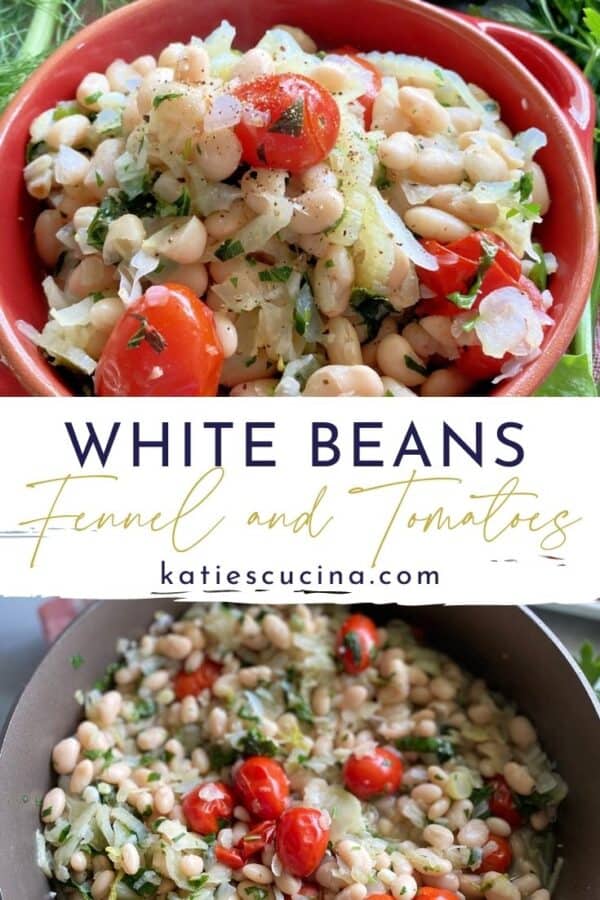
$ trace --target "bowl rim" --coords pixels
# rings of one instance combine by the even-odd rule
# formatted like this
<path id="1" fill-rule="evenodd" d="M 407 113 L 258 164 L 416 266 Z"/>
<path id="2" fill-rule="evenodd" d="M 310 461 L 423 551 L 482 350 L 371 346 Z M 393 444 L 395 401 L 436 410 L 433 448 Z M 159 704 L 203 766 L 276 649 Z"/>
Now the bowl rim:
<path id="1" fill-rule="evenodd" d="M 530 396 L 550 373 L 568 346 L 583 314 L 593 279 L 598 253 L 598 220 L 593 172 L 586 158 L 585 152 L 566 116 L 551 95 L 518 58 L 476 24 L 458 13 L 420 0 L 385 0 L 386 5 L 409 8 L 420 15 L 456 29 L 484 47 L 497 58 L 504 78 L 512 78 L 526 82 L 534 97 L 547 108 L 573 163 L 576 183 L 580 193 L 582 214 L 581 233 L 586 245 L 594 248 L 594 252 L 585 254 L 582 270 L 577 273 L 577 286 L 574 290 L 576 303 L 571 299 L 567 302 L 558 327 L 554 327 L 539 357 L 519 373 L 491 390 L 490 396 Z M 94 39 L 98 33 L 118 27 L 127 28 L 127 20 L 143 11 L 158 18 L 164 0 L 137 0 L 91 22 L 53 52 L 30 76 L 14 97 L 0 118 L 0 158 L 5 137 L 23 106 L 51 76 L 56 67 L 74 51 Z M 41 356 L 35 364 L 5 312 L 0 290 L 0 350 L 20 383 L 35 396 L 77 397 L 47 369 L 47 364 Z M 555 362 L 554 351 L 557 346 L 561 349 Z M 552 53 L 561 52 L 549 44 Z"/>

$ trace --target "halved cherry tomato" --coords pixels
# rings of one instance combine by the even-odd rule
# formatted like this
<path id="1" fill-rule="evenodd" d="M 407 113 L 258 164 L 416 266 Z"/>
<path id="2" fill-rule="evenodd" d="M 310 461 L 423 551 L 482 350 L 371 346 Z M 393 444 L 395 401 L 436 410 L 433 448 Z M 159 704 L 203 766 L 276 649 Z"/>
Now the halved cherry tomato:
<path id="1" fill-rule="evenodd" d="M 374 894 L 369 894 L 369 900 L 394 900 L 391 894 L 384 893 L 378 893 Z"/>
<path id="2" fill-rule="evenodd" d="M 284 868 L 293 875 L 300 878 L 309 877 L 319 866 L 327 849 L 330 832 L 330 819 L 327 813 L 317 809 L 305 807 L 293 807 L 283 813 L 277 824 L 276 849 Z"/>
<path id="3" fill-rule="evenodd" d="M 250 830 L 242 837 L 237 846 L 239 852 L 245 860 L 264 850 L 264 848 L 274 840 L 276 827 L 276 822 L 271 820 L 263 822 Z"/>
<path id="4" fill-rule="evenodd" d="M 426 886 L 428 887 L 420 887 L 415 897 L 415 900 L 458 900 L 458 896 L 455 892 L 445 889 Z"/>
<path id="5" fill-rule="evenodd" d="M 222 782 L 207 782 L 197 786 L 182 799 L 182 809 L 189 828 L 201 835 L 216 834 L 219 830 L 232 816 L 235 803 L 233 794 L 229 787 Z"/>
<path id="6" fill-rule="evenodd" d="M 438 314 L 451 316 L 459 314 L 461 310 L 455 303 L 443 300 L 450 294 L 456 292 L 465 293 L 475 278 L 484 254 L 483 243 L 493 244 L 497 249 L 493 261 L 484 276 L 478 297 L 478 301 L 492 290 L 505 286 L 516 286 L 521 274 L 521 262 L 502 238 L 490 232 L 481 231 L 471 233 L 466 237 L 445 245 L 433 240 L 425 240 L 421 243 L 427 251 L 435 257 L 438 263 L 438 270 L 431 271 L 417 267 L 418 276 L 422 284 L 438 295 L 431 300 L 422 301 L 418 306 L 434 305 L 438 308 L 433 312 L 424 311 L 424 315 Z M 477 300 L 473 308 L 478 305 Z"/>
<path id="7" fill-rule="evenodd" d="M 217 393 L 223 360 L 223 351 L 216 332 L 213 313 L 187 286 L 171 283 L 150 287 L 144 296 L 130 305 L 115 326 L 101 354 L 94 378 L 96 394 L 100 396 L 213 396 Z"/>
<path id="8" fill-rule="evenodd" d="M 403 776 L 403 765 L 399 755 L 389 748 L 377 747 L 372 752 L 359 756 L 351 755 L 347 760 L 343 769 L 343 776 L 345 787 L 362 801 L 383 794 L 391 794 L 398 790 Z"/>
<path id="9" fill-rule="evenodd" d="M 371 663 L 375 655 L 379 641 L 376 625 L 370 618 L 362 614 L 352 614 L 345 621 L 341 627 L 337 639 L 337 654 L 341 658 L 345 671 L 351 674 L 356 674 L 365 670 Z"/>
<path id="10" fill-rule="evenodd" d="M 359 55 L 357 50 L 350 46 L 345 46 L 330 52 L 334 55 L 347 56 L 355 63 L 359 65 L 369 72 L 371 76 L 370 82 L 365 91 L 358 99 L 364 110 L 364 121 L 366 130 L 370 129 L 372 121 L 372 112 L 374 101 L 382 86 L 382 75 L 376 66 Z"/>
<path id="11" fill-rule="evenodd" d="M 242 120 L 234 129 L 242 145 L 244 161 L 255 168 L 267 167 L 297 172 L 320 162 L 328 156 L 337 139 L 340 123 L 339 109 L 331 94 L 314 81 L 301 75 L 282 74 L 265 76 L 241 85 L 233 91 L 244 106 Z"/>
<path id="12" fill-rule="evenodd" d="M 217 844 L 215 848 L 215 855 L 217 860 L 223 864 L 233 869 L 238 869 L 244 866 L 245 860 L 237 849 L 233 848 L 226 848 Z"/>
<path id="13" fill-rule="evenodd" d="M 506 354 L 501 358 L 496 358 L 486 355 L 480 345 L 476 344 L 465 347 L 462 349 L 460 357 L 454 363 L 454 368 L 471 380 L 475 383 L 492 379 L 499 374 L 505 362 L 510 358 L 510 354 Z"/>
<path id="14" fill-rule="evenodd" d="M 512 852 L 510 844 L 506 838 L 498 835 L 491 835 L 488 840 L 484 848 L 484 853 L 482 862 L 476 870 L 477 873 L 493 872 L 506 873 L 510 867 L 512 860 Z"/>
<path id="15" fill-rule="evenodd" d="M 262 820 L 270 820 L 277 819 L 286 808 L 289 795 L 289 781 L 281 765 L 269 757 L 254 756 L 245 760 L 234 773 L 234 788 L 239 797 L 242 804 L 253 817 Z"/>
<path id="16" fill-rule="evenodd" d="M 511 827 L 515 828 L 519 827 L 523 824 L 524 820 L 516 804 L 513 793 L 502 775 L 496 775 L 487 782 L 492 788 L 492 792 L 488 800 L 488 804 L 491 815 L 505 820 Z"/>
<path id="17" fill-rule="evenodd" d="M 438 261 L 438 269 L 433 271 L 417 267 L 417 271 L 420 282 L 437 295 L 444 297 L 455 291 L 465 292 L 477 273 L 481 251 L 478 249 L 478 254 L 475 258 L 462 254 L 454 249 L 453 245 L 444 245 L 434 240 L 422 240 L 422 246 Z M 456 305 L 452 305 L 456 312 Z"/>
<path id="18" fill-rule="evenodd" d="M 174 691 L 177 699 L 180 700 L 187 696 L 197 696 L 203 689 L 210 688 L 221 672 L 221 665 L 209 659 L 205 659 L 197 669 L 191 672 L 180 671 L 176 676 L 174 680 Z"/>
<path id="19" fill-rule="evenodd" d="M 415 308 L 416 313 L 419 318 L 423 318 L 427 316 L 444 316 L 452 319 L 462 311 L 451 301 L 441 297 L 423 299 L 419 301 Z"/>

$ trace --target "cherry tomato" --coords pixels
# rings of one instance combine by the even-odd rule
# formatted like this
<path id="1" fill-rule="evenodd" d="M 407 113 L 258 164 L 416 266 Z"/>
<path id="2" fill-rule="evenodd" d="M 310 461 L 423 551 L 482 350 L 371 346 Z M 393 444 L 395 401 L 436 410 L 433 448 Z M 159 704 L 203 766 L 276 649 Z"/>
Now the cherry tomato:
<path id="1" fill-rule="evenodd" d="M 506 781 L 502 775 L 496 775 L 487 782 L 492 788 L 492 792 L 488 800 L 488 804 L 491 815 L 505 820 L 511 827 L 516 828 L 521 826 L 524 821 L 522 816 L 518 809 L 512 792 Z"/>
<path id="2" fill-rule="evenodd" d="M 506 873 L 510 867 L 512 860 L 512 852 L 510 844 L 506 838 L 496 835 L 491 835 L 484 849 L 484 854 L 482 862 L 476 871 L 478 873 L 493 872 Z"/>
<path id="3" fill-rule="evenodd" d="M 260 852 L 269 844 L 274 840 L 276 826 L 276 822 L 272 820 L 263 822 L 250 830 L 243 836 L 237 846 L 238 851 L 242 856 L 244 860 L 248 859 Z"/>
<path id="4" fill-rule="evenodd" d="M 359 756 L 351 755 L 346 761 L 343 771 L 344 784 L 348 790 L 360 799 L 365 800 L 383 794 L 391 794 L 398 790 L 403 776 L 403 766 L 400 757 L 391 749 L 380 747 L 376 747 L 371 753 Z"/>
<path id="5" fill-rule="evenodd" d="M 219 675 L 221 670 L 221 665 L 206 658 L 197 669 L 189 673 L 181 670 L 176 676 L 174 680 L 174 691 L 177 699 L 180 700 L 187 696 L 197 696 L 203 689 L 210 688 Z"/>
<path id="6" fill-rule="evenodd" d="M 96 394 L 102 396 L 213 396 L 217 394 L 223 359 L 223 351 L 216 332 L 213 313 L 188 287 L 176 284 L 167 284 L 150 287 L 144 296 L 130 305 L 115 326 L 101 354 L 94 378 Z"/>
<path id="7" fill-rule="evenodd" d="M 276 849 L 284 868 L 293 875 L 300 878 L 309 877 L 319 866 L 327 849 L 330 832 L 330 819 L 327 813 L 317 809 L 304 807 L 293 807 L 283 813 L 277 824 Z"/>
<path id="8" fill-rule="evenodd" d="M 320 162 L 328 156 L 334 145 L 339 132 L 340 118 L 338 107 L 331 94 L 311 79 L 296 74 L 267 75 L 241 85 L 234 92 L 245 108 L 241 121 L 234 130 L 242 145 L 244 161 L 255 168 L 266 167 L 298 172 Z"/>
<path id="9" fill-rule="evenodd" d="M 223 864 L 233 869 L 238 869 L 244 866 L 245 860 L 237 849 L 233 848 L 229 849 L 217 844 L 215 848 L 215 855 L 217 860 Z"/>
<path id="10" fill-rule="evenodd" d="M 455 892 L 445 889 L 426 886 L 428 887 L 420 887 L 415 897 L 415 900 L 458 900 L 458 896 Z"/>
<path id="11" fill-rule="evenodd" d="M 462 255 L 448 245 L 444 245 L 434 240 L 424 240 L 421 245 L 438 261 L 438 269 L 433 271 L 417 267 L 418 276 L 421 283 L 436 294 L 444 297 L 455 291 L 465 292 L 476 275 L 479 264 L 480 249 L 475 259 Z M 453 308 L 456 315 L 456 304 L 452 304 Z"/>
<path id="12" fill-rule="evenodd" d="M 356 674 L 363 671 L 369 666 L 373 659 L 378 646 L 378 637 L 376 625 L 369 617 L 361 614 L 352 614 L 345 621 L 341 627 L 337 639 L 337 652 L 342 661 L 345 671 L 351 674 Z"/>
<path id="13" fill-rule="evenodd" d="M 483 243 L 493 244 L 497 248 L 494 258 L 497 263 L 510 277 L 518 279 L 521 273 L 521 263 L 506 241 L 494 233 L 486 231 L 472 232 L 466 237 L 448 244 L 447 248 L 460 255 L 474 261 L 479 262 L 484 254 Z"/>
<path id="14" fill-rule="evenodd" d="M 289 795 L 289 781 L 281 765 L 269 757 L 254 756 L 245 760 L 234 773 L 234 787 L 243 805 L 253 817 L 262 820 L 270 820 L 277 819 L 282 813 L 286 807 Z"/>
<path id="15" fill-rule="evenodd" d="M 372 121 L 372 112 L 374 101 L 382 86 L 382 77 L 380 72 L 376 66 L 359 55 L 355 48 L 349 46 L 345 46 L 332 51 L 332 55 L 347 56 L 354 62 L 362 67 L 370 73 L 371 77 L 368 85 L 364 93 L 358 98 L 358 102 L 363 106 L 364 112 L 364 121 L 366 130 L 370 129 Z"/>
<path id="16" fill-rule="evenodd" d="M 222 782 L 207 782 L 197 786 L 182 799 L 182 808 L 187 823 L 190 829 L 202 835 L 215 834 L 232 815 L 235 802 L 233 794 L 229 787 Z"/>
<path id="17" fill-rule="evenodd" d="M 474 384 L 478 382 L 491 380 L 499 374 L 504 363 L 510 358 L 510 354 L 506 354 L 501 358 L 497 358 L 491 357 L 485 354 L 482 347 L 479 344 L 466 347 L 462 349 L 460 357 L 454 363 L 454 368 L 471 380 Z"/>
<path id="18" fill-rule="evenodd" d="M 394 900 L 391 894 L 384 893 L 378 893 L 369 895 L 369 900 Z"/>

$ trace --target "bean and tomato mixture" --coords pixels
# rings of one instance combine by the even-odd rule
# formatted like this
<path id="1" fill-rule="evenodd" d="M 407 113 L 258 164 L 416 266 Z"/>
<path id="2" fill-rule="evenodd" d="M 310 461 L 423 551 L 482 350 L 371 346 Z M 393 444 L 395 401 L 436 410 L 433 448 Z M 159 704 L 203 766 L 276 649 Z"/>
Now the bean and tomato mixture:
<path id="1" fill-rule="evenodd" d="M 74 734 L 61 740 L 51 752 L 57 783 L 42 800 L 37 859 L 61 899 L 134 900 L 138 897 L 198 900 L 439 900 L 550 900 L 560 866 L 554 855 L 553 823 L 566 787 L 541 749 L 533 724 L 484 683 L 429 646 L 403 622 L 391 621 L 381 628 L 365 613 L 349 613 L 338 607 L 250 607 L 218 604 L 191 607 L 179 621 L 160 613 L 139 641 L 120 640 L 119 659 L 91 690 L 78 696 L 83 717 Z"/>
<path id="2" fill-rule="evenodd" d="M 534 156 L 547 140 L 536 127 L 514 135 L 502 120 L 498 105 L 485 91 L 431 61 L 393 53 L 361 52 L 348 45 L 321 52 L 306 34 L 286 25 L 270 30 L 246 53 L 233 48 L 235 29 L 225 21 L 209 37 L 168 45 L 159 55 L 112 62 L 105 71 L 86 74 L 72 99 L 40 114 L 31 125 L 24 179 L 30 195 L 47 204 L 34 225 L 37 251 L 48 273 L 43 282 L 50 316 L 41 333 L 25 322 L 20 327 L 53 362 L 77 374 L 82 391 L 103 396 L 428 396 L 474 393 L 513 375 L 539 355 L 554 303 L 546 282 L 557 263 L 531 236 L 551 204 L 545 177 Z"/>

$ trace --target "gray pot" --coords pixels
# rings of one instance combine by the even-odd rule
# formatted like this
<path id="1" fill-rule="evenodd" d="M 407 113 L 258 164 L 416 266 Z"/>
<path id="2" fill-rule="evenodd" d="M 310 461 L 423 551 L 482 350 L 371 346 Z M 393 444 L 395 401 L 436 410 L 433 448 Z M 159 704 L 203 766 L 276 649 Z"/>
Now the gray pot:
<path id="1" fill-rule="evenodd" d="M 600 870 L 596 857 L 600 839 L 600 706 L 569 655 L 540 620 L 529 610 L 516 607 L 442 607 L 402 608 L 391 605 L 368 610 L 379 622 L 399 613 L 406 619 L 425 627 L 430 640 L 514 701 L 533 719 L 543 744 L 569 785 L 569 796 L 561 807 L 559 826 L 559 852 L 566 860 L 554 900 L 598 900 L 600 896 Z M 41 799 L 53 782 L 49 761 L 53 745 L 76 728 L 81 710 L 73 698 L 76 689 L 87 689 L 114 658 L 117 637 L 142 635 L 155 610 L 177 608 L 171 601 L 156 600 L 99 601 L 83 613 L 51 648 L 26 687 L 7 723 L 0 752 L 0 783 L 4 800 L 0 808 L 0 829 L 2 852 L 0 856 L 0 900 L 41 900 L 48 895 L 48 884 L 35 865 L 34 833 L 38 823 L 39 810 L 36 800 Z M 85 663 L 74 671 L 70 659 L 80 653 Z"/>

